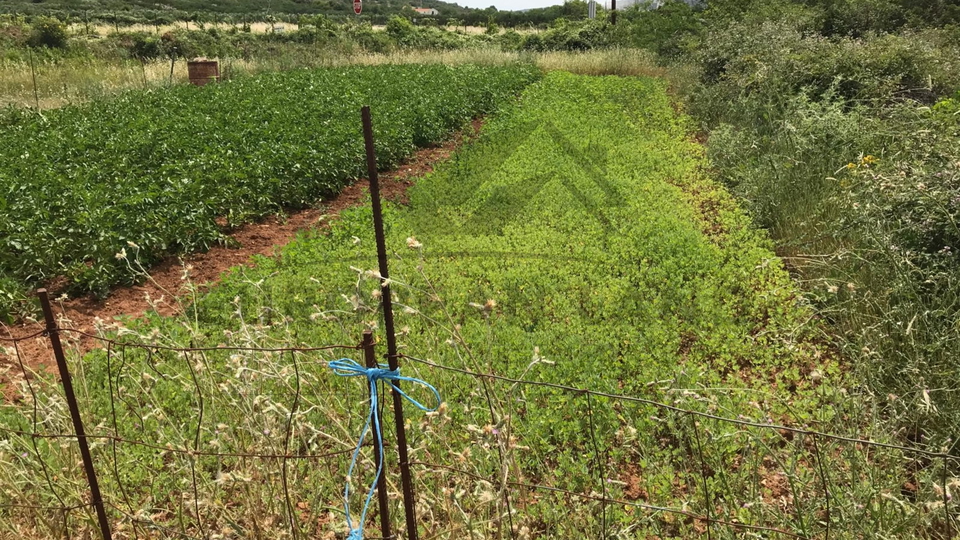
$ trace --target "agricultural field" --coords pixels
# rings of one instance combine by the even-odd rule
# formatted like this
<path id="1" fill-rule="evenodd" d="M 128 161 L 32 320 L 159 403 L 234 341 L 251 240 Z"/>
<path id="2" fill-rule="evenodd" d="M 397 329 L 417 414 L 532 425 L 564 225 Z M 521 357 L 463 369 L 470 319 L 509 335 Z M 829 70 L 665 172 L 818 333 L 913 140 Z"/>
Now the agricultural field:
<path id="1" fill-rule="evenodd" d="M 899 450 L 760 426 L 766 423 L 888 441 L 869 424 L 870 412 L 835 360 L 817 340 L 821 328 L 764 235 L 710 177 L 702 148 L 690 137 L 691 123 L 670 101 L 663 81 L 649 78 L 589 77 L 557 72 L 526 88 L 519 103 L 503 105 L 478 138 L 412 188 L 409 205 L 387 207 L 387 239 L 403 373 L 435 385 L 444 403 L 434 412 L 407 411 L 422 538 L 741 538 L 754 533 L 768 537 L 911 538 L 935 535 L 954 504 L 939 489 L 946 470 L 917 462 Z M 361 362 L 358 350 L 254 351 L 242 348 L 318 347 L 359 342 L 362 330 L 373 330 L 382 353 L 384 337 L 371 211 L 360 207 L 343 213 L 329 230 L 305 233 L 275 258 L 258 258 L 254 268 L 238 268 L 178 317 L 128 321 L 108 334 L 120 341 L 72 363 L 114 527 L 125 537 L 333 538 L 347 530 L 341 498 L 348 464 L 368 406 L 365 383 L 334 376 L 326 362 L 345 356 Z M 84 534 L 96 525 L 88 509 L 65 515 L 2 509 L 12 502 L 42 507 L 80 504 L 85 496 L 74 445 L 20 435 L 27 432 L 70 433 L 61 395 L 34 378 L 18 382 L 26 400 L 0 408 L 0 526 L 3 534 L 43 537 Z M 380 106 L 373 117 L 385 162 L 400 154 L 387 141 L 409 113 Z M 376 468 L 366 450 L 352 482 L 354 519 Z M 263 200 L 264 212 L 280 204 L 304 204 L 302 188 Z M 393 516 L 401 516 L 396 472 L 388 474 Z M 514 84 L 530 81 L 529 71 L 491 71 Z M 431 394 L 411 385 L 411 396 L 431 407 Z M 915 486 L 911 499 L 900 494 L 907 480 Z M 128 247 L 116 260 L 129 260 L 138 252 Z M 278 458 L 291 451 L 315 460 Z M 217 167 L 195 162 L 190 167 L 213 172 Z M 505 97 L 482 102 L 488 111 Z M 181 346 L 222 350 L 176 351 Z"/>
<path id="2" fill-rule="evenodd" d="M 71 1 L 10 5 L 27 16 L 0 17 L 0 246 L 0 538 L 96 537 L 97 529 L 61 387 L 43 368 L 54 335 L 65 338 L 115 538 L 343 538 L 360 521 L 374 538 L 379 511 L 361 509 L 376 468 L 366 447 L 354 471 L 350 459 L 371 404 L 363 379 L 338 378 L 327 362 L 345 357 L 359 362 L 361 331 L 373 331 L 382 358 L 388 341 L 369 209 L 319 202 L 364 173 L 357 108 L 371 103 L 382 168 L 394 166 L 416 147 L 442 140 L 471 117 L 492 112 L 480 133 L 385 212 L 402 372 L 436 386 L 444 404 L 424 413 L 407 401 L 407 424 L 421 538 L 945 538 L 958 537 L 960 473 L 960 258 L 960 8 L 951 0 L 669 0 L 653 10 L 634 8 L 588 21 L 582 1 L 540 10 L 442 12 L 447 28 L 368 9 L 373 19 L 271 16 L 283 33 L 221 26 L 256 19 L 204 11 L 107 13 L 62 19 Z M 207 285 L 213 269 L 161 264 L 167 273 L 148 276 L 149 265 L 172 254 L 229 245 L 236 225 L 310 206 L 325 225 Z M 386 479 L 394 531 L 405 523 L 392 413 L 386 412 Z M 29 291 L 41 285 L 67 293 L 62 332 L 44 332 Z M 228 84 L 202 90 L 183 88 L 186 58 L 219 57 Z M 179 315 L 114 320 L 124 297 L 150 290 L 141 302 Z M 110 309 L 81 311 L 116 285 L 153 280 L 112 297 Z M 430 409 L 433 394 L 409 380 L 403 388 Z"/>
<path id="3" fill-rule="evenodd" d="M 369 103 L 378 113 L 377 143 L 384 168 L 397 163 L 417 148 L 440 141 L 474 117 L 490 112 L 540 75 L 534 67 L 420 66 L 406 65 L 307 70 L 267 75 L 202 88 L 186 87 L 126 93 L 115 99 L 38 113 L 9 109 L 0 120 L 0 318 L 10 319 L 24 311 L 24 291 L 43 283 L 58 282 L 69 294 L 103 294 L 116 284 L 132 283 L 138 273 L 169 254 L 201 250 L 225 241 L 225 229 L 266 215 L 315 204 L 363 174 L 363 146 L 360 138 L 359 107 Z"/>

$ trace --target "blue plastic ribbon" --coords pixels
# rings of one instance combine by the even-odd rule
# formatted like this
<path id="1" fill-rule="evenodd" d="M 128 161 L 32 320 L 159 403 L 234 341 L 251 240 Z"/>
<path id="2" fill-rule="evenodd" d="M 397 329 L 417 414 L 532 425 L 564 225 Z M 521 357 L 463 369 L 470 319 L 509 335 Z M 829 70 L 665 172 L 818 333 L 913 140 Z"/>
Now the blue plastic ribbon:
<path id="1" fill-rule="evenodd" d="M 367 377 L 371 396 L 368 416 L 353 455 L 344 492 L 344 505 L 349 532 L 347 540 L 363 540 L 363 525 L 366 520 L 366 515 L 377 485 L 383 470 L 383 459 L 384 453 L 382 441 L 383 437 L 378 415 L 376 413 L 378 406 L 378 381 L 387 381 L 393 389 L 417 408 L 427 412 L 437 411 L 441 402 L 439 392 L 431 385 L 422 380 L 410 377 L 401 376 L 399 368 L 391 371 L 388 366 L 380 365 L 375 368 L 366 368 L 351 359 L 342 359 L 329 362 L 329 366 L 336 375 L 344 377 Z M 363 442 L 371 424 L 379 436 L 378 441 L 380 459 L 377 464 L 377 472 L 366 497 L 358 526 L 353 527 L 350 509 L 350 486 L 353 474 Z M 432 391 L 438 404 L 432 408 L 428 408 L 402 391 L 395 383 L 400 381 L 405 381 L 421 385 Z"/>

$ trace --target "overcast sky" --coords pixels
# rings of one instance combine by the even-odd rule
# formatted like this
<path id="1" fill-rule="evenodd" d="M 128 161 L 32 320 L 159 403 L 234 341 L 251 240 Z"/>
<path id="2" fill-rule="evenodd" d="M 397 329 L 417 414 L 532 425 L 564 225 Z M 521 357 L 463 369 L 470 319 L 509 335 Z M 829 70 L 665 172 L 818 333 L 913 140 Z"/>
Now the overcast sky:
<path id="1" fill-rule="evenodd" d="M 493 5 L 499 10 L 519 10 L 532 8 L 547 7 L 553 5 L 563 4 L 563 0 L 452 0 L 452 3 L 456 3 L 462 6 L 477 8 L 486 8 Z"/>

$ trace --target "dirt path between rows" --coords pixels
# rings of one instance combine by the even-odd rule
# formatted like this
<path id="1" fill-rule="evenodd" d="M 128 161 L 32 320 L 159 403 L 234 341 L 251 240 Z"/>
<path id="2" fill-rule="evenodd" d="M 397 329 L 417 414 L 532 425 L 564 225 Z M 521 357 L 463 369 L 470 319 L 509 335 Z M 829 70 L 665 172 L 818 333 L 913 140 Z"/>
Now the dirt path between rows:
<path id="1" fill-rule="evenodd" d="M 253 266 L 250 260 L 253 255 L 271 256 L 295 238 L 298 231 L 327 226 L 328 218 L 336 216 L 341 210 L 358 205 L 368 191 L 369 183 L 365 177 L 346 187 L 335 199 L 318 203 L 318 208 L 288 213 L 286 219 L 270 218 L 262 222 L 242 226 L 229 233 L 239 247 L 215 247 L 206 252 L 170 257 L 150 270 L 150 279 L 139 285 L 114 289 L 104 300 L 85 297 L 54 302 L 54 314 L 62 322 L 61 327 L 93 334 L 98 320 L 109 323 L 119 316 L 140 317 L 154 308 L 148 300 L 152 298 L 158 313 L 169 316 L 177 313 L 180 304 L 170 297 L 183 291 L 185 273 L 189 273 L 189 282 L 195 285 L 208 286 L 217 282 L 230 268 L 241 265 Z M 12 326 L 0 325 L 0 338 L 24 340 L 16 343 L 0 342 L 0 389 L 6 393 L 12 389 L 8 382 L 21 375 L 20 360 L 28 370 L 57 370 L 48 338 L 41 336 L 24 339 L 42 331 L 44 326 L 37 321 Z M 473 120 L 472 126 L 441 145 L 419 150 L 398 168 L 380 174 L 382 198 L 405 203 L 407 190 L 417 178 L 431 171 L 436 163 L 447 158 L 468 138 L 478 133 L 483 120 Z M 79 347 L 83 353 L 97 347 L 97 339 L 80 338 Z"/>

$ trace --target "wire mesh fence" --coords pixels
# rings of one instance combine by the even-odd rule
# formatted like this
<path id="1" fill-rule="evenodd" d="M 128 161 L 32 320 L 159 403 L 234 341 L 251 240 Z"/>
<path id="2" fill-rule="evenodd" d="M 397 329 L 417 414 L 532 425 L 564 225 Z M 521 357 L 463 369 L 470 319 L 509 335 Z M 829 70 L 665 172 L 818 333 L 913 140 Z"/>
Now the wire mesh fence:
<path id="1" fill-rule="evenodd" d="M 493 485 L 520 516 L 535 514 L 544 497 L 552 507 L 567 508 L 571 500 L 593 502 L 590 537 L 617 538 L 630 536 L 631 522 L 658 521 L 655 532 L 668 536 L 740 537 L 749 533 L 764 537 L 839 538 L 870 534 L 857 523 L 876 511 L 889 511 L 901 497 L 921 506 L 930 524 L 926 531 L 928 537 L 951 538 L 956 534 L 957 507 L 953 495 L 958 459 L 952 454 L 834 434 L 795 426 L 724 417 L 710 412 L 664 403 L 634 395 L 620 395 L 583 388 L 471 371 L 405 355 L 407 362 L 419 365 L 427 378 L 437 371 L 449 372 L 471 381 L 510 387 L 514 392 L 516 406 L 502 414 L 507 420 L 485 432 L 501 442 L 507 455 L 500 475 L 484 475 L 445 463 L 423 459 L 413 462 L 423 470 L 444 477 L 459 477 L 460 484 Z M 583 416 L 579 444 L 569 438 L 570 444 L 590 451 L 579 455 L 578 467 L 566 470 L 560 459 L 530 448 L 522 428 L 525 408 L 550 406 L 550 402 L 575 403 L 575 410 Z M 524 532 L 534 537 L 574 536 L 566 525 L 575 520 L 563 509 L 550 520 L 534 520 L 537 529 Z M 646 424 L 653 447 L 624 448 L 630 444 L 629 425 Z M 649 469 L 668 469 L 673 480 L 669 486 L 653 485 L 643 479 Z M 668 447 L 673 451 L 656 455 L 669 457 L 661 463 L 644 462 L 644 456 Z M 895 483 L 877 481 L 870 476 L 889 472 Z M 616 429 L 603 416 L 617 416 Z M 890 493 L 889 485 L 900 486 L 900 493 Z"/>
<path id="2" fill-rule="evenodd" d="M 478 407 L 490 410 L 488 426 L 459 423 L 448 405 L 411 423 L 410 460 L 424 537 L 455 537 L 466 534 L 508 538 L 572 537 L 576 531 L 597 538 L 626 538 L 639 531 L 666 536 L 813 538 L 846 538 L 859 518 L 894 507 L 897 499 L 910 500 L 924 510 L 931 538 L 950 538 L 956 533 L 955 473 L 958 459 L 952 454 L 740 417 L 650 399 L 449 366 L 405 354 L 396 358 L 425 380 L 444 378 L 448 385 L 464 385 L 490 397 Z M 342 529 L 337 516 L 347 462 L 361 428 L 367 396 L 362 385 L 334 385 L 326 364 L 336 357 L 360 356 L 362 345 L 307 347 L 178 347 L 84 334 L 103 346 L 73 365 L 79 374 L 75 391 L 86 433 L 81 438 L 70 425 L 63 388 L 42 384 L 26 366 L 18 344 L 41 334 L 3 341 L 21 369 L 19 405 L 28 411 L 20 424 L 3 423 L 0 434 L 8 449 L 20 445 L 19 465 L 44 481 L 5 495 L 0 510 L 9 520 L 43 515 L 47 522 L 36 527 L 66 538 L 95 527 L 101 501 L 114 537 L 212 538 L 256 530 L 268 537 L 313 537 Z M 562 418 L 575 418 L 580 429 L 558 435 L 529 424 L 528 411 L 547 408 Z M 77 455 L 80 440 L 88 444 L 104 495 L 93 499 Z M 396 451 L 388 451 L 385 478 L 396 517 L 401 515 Z M 435 445 L 428 438 L 459 436 L 461 444 Z M 360 473 L 369 480 L 377 466 L 371 454 Z M 900 484 L 900 494 L 870 488 Z M 385 429 L 386 445 L 396 445 L 396 434 Z M 886 474 L 905 481 L 883 482 L 872 476 Z M 225 417 L 246 419 L 243 425 L 223 423 Z M 228 404 L 241 409 L 241 414 L 222 414 Z M 368 480 L 350 479 L 360 493 Z M 367 524 L 371 530 L 380 511 L 373 511 Z M 70 329 L 55 329 L 60 335 L 83 334 Z M 464 455 L 463 447 L 475 449 L 473 458 Z"/>
<path id="3" fill-rule="evenodd" d="M 52 522 L 33 525 L 47 535 L 70 537 L 97 524 L 100 512 L 107 520 L 98 524 L 104 537 L 153 537 L 157 534 L 204 538 L 247 527 L 242 516 L 262 511 L 266 527 L 295 538 L 316 533 L 338 500 L 343 484 L 344 461 L 350 458 L 361 426 L 360 415 L 341 414 L 368 399 L 361 386 L 338 384 L 325 374 L 330 359 L 362 354 L 362 344 L 315 347 L 265 348 L 241 346 L 179 347 L 110 338 L 54 326 L 45 332 L 52 343 L 54 336 L 81 336 L 98 341 L 99 349 L 72 362 L 71 372 L 59 371 L 60 386 L 29 369 L 20 345 L 25 341 L 44 337 L 40 334 L 2 340 L 19 373 L 9 378 L 16 389 L 4 407 L 0 438 L 22 476 L 43 479 L 43 486 L 10 478 L 0 505 L 8 520 L 43 515 Z M 83 429 L 74 425 L 70 402 L 76 403 Z M 335 418 L 327 413 L 338 404 L 346 404 Z"/>

